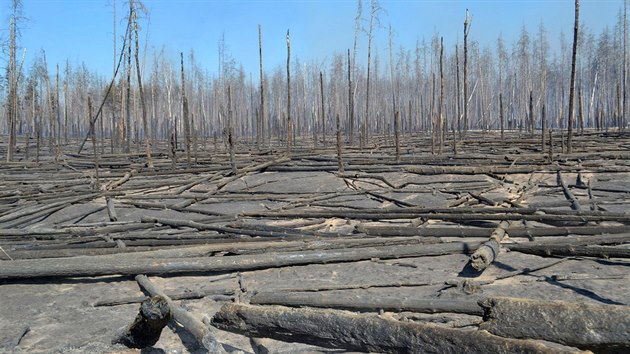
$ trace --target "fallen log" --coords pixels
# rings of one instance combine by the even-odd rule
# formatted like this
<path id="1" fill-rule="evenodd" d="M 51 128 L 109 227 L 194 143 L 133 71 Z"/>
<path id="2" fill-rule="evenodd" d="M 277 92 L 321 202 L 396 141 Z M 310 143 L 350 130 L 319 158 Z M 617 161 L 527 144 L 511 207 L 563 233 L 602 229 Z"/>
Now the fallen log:
<path id="1" fill-rule="evenodd" d="M 157 223 L 174 227 L 187 227 L 196 229 L 200 231 L 215 231 L 221 234 L 245 235 L 263 237 L 281 237 L 292 236 L 301 237 L 305 235 L 297 230 L 295 232 L 281 231 L 270 231 L 247 228 L 238 228 L 214 225 L 201 223 L 189 220 L 181 220 L 160 218 L 148 217 L 142 217 L 141 220 L 144 223 Z"/>
<path id="2" fill-rule="evenodd" d="M 576 352 L 568 348 L 551 348 L 541 342 L 504 338 L 481 331 L 467 331 L 428 324 L 396 321 L 372 315 L 357 314 L 345 311 L 307 308 L 297 309 L 278 306 L 257 306 L 238 304 L 225 304 L 212 320 L 212 325 L 218 328 L 252 337 L 270 338 L 288 342 L 300 342 L 324 347 L 367 352 L 394 353 L 410 352 L 417 353 L 543 353 Z"/>
<path id="3" fill-rule="evenodd" d="M 144 275 L 137 275 L 135 278 L 138 283 L 148 292 L 153 296 L 158 296 L 164 299 L 167 307 L 172 314 L 173 319 L 186 329 L 196 340 L 200 346 L 204 347 L 214 353 L 224 353 L 222 345 L 218 343 L 209 329 L 200 321 L 194 317 L 183 308 L 174 304 L 170 298 L 164 294 L 162 290 L 158 288 Z"/>
<path id="4" fill-rule="evenodd" d="M 290 238 L 283 238 L 283 242 L 271 241 L 262 238 L 232 239 L 217 239 L 214 235 L 204 236 L 195 235 L 190 238 L 181 238 L 184 244 L 177 248 L 167 249 L 162 245 L 160 250 L 156 251 L 154 246 L 137 246 L 145 237 L 149 238 L 146 243 L 157 244 L 159 240 L 151 239 L 152 235 L 142 235 L 134 234 L 130 235 L 110 236 L 117 241 L 123 239 L 127 240 L 125 244 L 134 246 L 123 248 L 114 248 L 114 243 L 107 243 L 107 248 L 63 248 L 64 244 L 58 246 L 62 249 L 37 249 L 21 250 L 9 249 L 5 250 L 12 259 L 61 258 L 80 256 L 113 255 L 113 254 L 134 252 L 134 257 L 161 258 L 200 257 L 211 255 L 215 253 L 224 252 L 236 255 L 262 253 L 276 251 L 276 252 L 336 249 L 345 248 L 387 246 L 392 245 L 441 243 L 438 239 L 407 237 L 375 238 L 300 238 L 291 242 Z M 193 242 L 208 243 L 204 246 L 194 246 Z M 0 252 L 0 261 L 9 258 Z M 130 240 L 141 239 L 141 241 L 127 241 Z"/>
<path id="5" fill-rule="evenodd" d="M 494 230 L 490 228 L 468 227 L 422 227 L 424 228 L 405 226 L 370 226 L 359 224 L 354 229 L 360 233 L 364 233 L 371 236 L 420 236 L 443 237 L 489 237 Z M 537 237 L 558 236 L 581 235 L 593 235 L 620 234 L 628 232 L 628 226 L 567 226 L 565 227 L 511 227 L 506 230 L 510 237 Z"/>
<path id="6" fill-rule="evenodd" d="M 589 171 L 602 173 L 609 172 L 626 172 L 630 171 L 629 167 L 623 166 L 572 166 L 530 165 L 528 166 L 438 166 L 411 166 L 404 168 L 408 172 L 421 175 L 457 174 L 464 175 L 491 174 L 499 175 L 508 174 L 530 174 L 535 172 L 542 173 L 552 173 L 559 170 L 567 172 Z"/>
<path id="7" fill-rule="evenodd" d="M 502 212 L 490 213 L 458 213 L 455 207 L 455 212 L 446 213 L 422 212 L 418 212 L 401 208 L 402 209 L 358 210 L 321 210 L 287 211 L 278 212 L 274 211 L 264 211 L 246 212 L 239 215 L 246 217 L 291 218 L 340 218 L 373 220 L 377 221 L 381 220 L 410 219 L 420 218 L 437 220 L 456 221 L 489 220 L 521 220 L 545 222 L 574 222 L 585 223 L 589 221 L 601 222 L 608 221 L 614 221 L 626 223 L 630 223 L 630 214 L 612 213 L 593 214 L 592 212 L 588 214 L 577 213 L 573 215 L 551 214 L 522 214 L 516 211 L 506 210 Z"/>
<path id="8" fill-rule="evenodd" d="M 484 320 L 480 327 L 494 334 L 501 336 L 525 339 L 542 339 L 600 353 L 618 353 L 630 351 L 630 306 L 614 305 L 603 305 L 583 303 L 574 303 L 562 301 L 548 301 L 498 297 L 485 300 L 479 303 L 485 309 Z"/>
<path id="9" fill-rule="evenodd" d="M 444 312 L 477 315 L 483 315 L 483 310 L 475 300 L 457 300 L 405 298 L 389 296 L 355 295 L 332 294 L 325 292 L 279 292 L 259 292 L 252 296 L 249 303 L 259 305 L 279 305 L 295 307 L 305 306 L 378 312 L 382 310 L 389 311 L 408 311 L 420 313 L 440 313 Z"/>
<path id="10" fill-rule="evenodd" d="M 115 189 L 120 186 L 127 182 L 129 179 L 137 174 L 137 170 L 133 169 L 128 172 L 121 178 L 119 180 L 113 181 L 108 182 L 108 183 L 101 186 L 101 190 L 105 191 L 109 191 Z"/>
<path id="11" fill-rule="evenodd" d="M 166 299 L 161 296 L 157 295 L 143 301 L 138 314 L 132 323 L 119 332 L 112 341 L 112 344 L 120 343 L 130 348 L 144 348 L 149 347 L 157 343 L 160 337 L 162 330 L 167 324 L 171 317 L 171 312 L 167 303 Z"/>
<path id="12" fill-rule="evenodd" d="M 500 249 L 500 244 L 506 233 L 506 229 L 508 229 L 510 224 L 506 221 L 502 221 L 499 225 L 493 232 L 489 240 L 481 245 L 470 257 L 470 263 L 473 268 L 478 271 L 482 271 L 495 260 L 499 253 Z"/>
<path id="13" fill-rule="evenodd" d="M 114 206 L 114 202 L 112 198 L 108 197 L 106 197 L 106 205 L 108 213 L 109 219 L 110 221 L 114 222 L 118 220 L 117 214 Z"/>
<path id="14" fill-rule="evenodd" d="M 236 290 L 224 288 L 224 289 L 215 288 L 213 289 L 205 289 L 165 294 L 172 300 L 199 299 L 206 297 L 225 299 L 232 299 Z M 93 307 L 114 306 L 135 303 L 140 303 L 146 300 L 147 296 L 136 296 L 134 297 L 125 297 L 102 299 L 97 301 L 92 304 Z"/>
<path id="15" fill-rule="evenodd" d="M 295 252 L 275 252 L 262 254 L 206 258 L 169 258 L 165 259 L 100 256 L 23 260 L 3 261 L 0 270 L 0 279 L 21 279 L 51 277 L 68 277 L 110 275 L 159 274 L 191 273 L 200 272 L 227 272 L 269 268 L 298 265 L 368 260 L 374 258 L 386 259 L 468 253 L 475 249 L 479 245 L 466 243 L 446 243 L 442 244 L 422 244 L 328 250 L 319 250 Z"/>
<path id="16" fill-rule="evenodd" d="M 4 227 L 10 228 L 14 226 L 9 226 L 11 221 L 22 220 L 26 216 L 54 210 L 59 208 L 63 208 L 69 205 L 88 199 L 94 198 L 97 194 L 89 194 L 77 197 L 69 198 L 59 201 L 48 204 L 38 205 L 32 208 L 28 207 L 20 209 L 12 213 L 4 215 L 0 218 L 0 224 L 4 224 L 3 228 Z"/>
<path id="17" fill-rule="evenodd" d="M 582 207 L 577 199 L 570 190 L 567 185 L 564 181 L 563 179 L 560 171 L 557 171 L 557 180 L 558 184 L 562 187 L 565 198 L 571 203 L 571 209 L 578 211 L 582 211 Z"/>
<path id="18" fill-rule="evenodd" d="M 605 246 L 580 246 L 574 245 L 532 244 L 525 243 L 521 244 L 514 244 L 506 245 L 506 249 L 523 253 L 532 254 L 544 257 L 563 256 L 579 256 L 605 258 L 630 258 L 630 249 Z"/>

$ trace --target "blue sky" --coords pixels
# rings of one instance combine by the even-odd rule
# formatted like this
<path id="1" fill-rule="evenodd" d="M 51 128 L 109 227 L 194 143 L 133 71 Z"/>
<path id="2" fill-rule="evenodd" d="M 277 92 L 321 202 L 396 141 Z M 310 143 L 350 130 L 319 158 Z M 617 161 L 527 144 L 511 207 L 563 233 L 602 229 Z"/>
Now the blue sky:
<path id="1" fill-rule="evenodd" d="M 297 57 L 306 62 L 328 60 L 335 53 L 344 52 L 353 45 L 357 0 L 254 0 L 250 1 L 188 0 L 143 0 L 149 11 L 149 18 L 143 20 L 141 38 L 149 41 L 149 46 L 165 50 L 170 57 L 177 58 L 179 51 L 187 53 L 194 48 L 197 61 L 211 73 L 216 73 L 218 57 L 218 41 L 223 32 L 232 57 L 256 77 L 258 66 L 258 24 L 262 25 L 265 69 L 270 70 L 286 62 L 286 30 L 291 29 L 292 61 Z M 377 30 L 375 45 L 383 61 L 388 58 L 388 25 L 392 25 L 394 32 L 394 46 L 414 49 L 416 40 L 424 38 L 428 41 L 437 32 L 444 36 L 445 46 L 449 49 L 462 40 L 462 30 L 466 7 L 474 16 L 470 38 L 493 46 L 500 32 L 509 45 L 516 40 L 524 23 L 534 33 L 541 21 L 547 26 L 552 51 L 557 50 L 561 30 L 571 39 L 574 14 L 573 1 L 559 0 L 479 0 L 475 1 L 437 0 L 382 0 L 381 28 Z M 23 14 L 28 20 L 23 23 L 20 44 L 28 49 L 25 67 L 29 67 L 35 54 L 44 49 L 51 67 L 68 59 L 74 64 L 85 63 L 87 67 L 109 78 L 112 68 L 113 0 L 23 0 Z M 613 27 L 624 0 L 582 0 L 581 5 L 581 22 L 598 33 L 606 26 Z M 125 0 L 116 0 L 118 36 L 124 31 Z M 3 21 L 2 37 L 7 39 L 9 0 L 1 0 L 0 17 Z M 366 34 L 360 33 L 358 60 L 365 61 L 367 47 Z M 363 0 L 363 25 L 367 27 L 369 0 Z"/>

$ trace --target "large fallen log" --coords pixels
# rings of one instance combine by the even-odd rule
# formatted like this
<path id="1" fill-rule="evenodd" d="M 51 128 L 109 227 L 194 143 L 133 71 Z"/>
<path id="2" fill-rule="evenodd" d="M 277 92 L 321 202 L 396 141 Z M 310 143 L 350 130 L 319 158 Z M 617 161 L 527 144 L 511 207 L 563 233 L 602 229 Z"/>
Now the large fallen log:
<path id="1" fill-rule="evenodd" d="M 217 328 L 253 337 L 270 338 L 288 342 L 300 342 L 325 347 L 366 352 L 399 353 L 407 352 L 418 353 L 548 353 L 575 352 L 569 348 L 552 348 L 540 342 L 499 337 L 482 331 L 467 331 L 428 324 L 396 321 L 372 315 L 362 315 L 344 311 L 319 309 L 297 309 L 278 306 L 257 306 L 238 304 L 227 304 L 212 318 L 212 324 Z"/>
<path id="2" fill-rule="evenodd" d="M 381 310 L 392 311 L 408 311 L 420 313 L 460 313 L 474 315 L 483 315 L 483 310 L 475 300 L 425 299 L 410 297 L 377 296 L 369 295 L 345 295 L 337 293 L 332 294 L 325 292 L 279 292 L 259 292 L 250 299 L 250 304 L 265 305 L 279 305 L 296 307 L 305 306 L 377 312 Z"/>
<path id="3" fill-rule="evenodd" d="M 242 213 L 241 215 L 247 217 L 292 218 L 342 218 L 372 220 L 379 221 L 379 220 L 412 219 L 419 218 L 436 220 L 459 221 L 488 220 L 521 220 L 558 223 L 561 222 L 572 222 L 585 223 L 589 221 L 603 222 L 606 221 L 616 221 L 626 223 L 630 223 L 630 214 L 612 213 L 603 214 L 583 213 L 576 213 L 572 215 L 550 214 L 523 214 L 509 210 L 492 214 L 480 213 L 446 213 L 418 212 L 401 208 L 403 209 L 357 210 L 320 210 L 286 211 L 279 212 L 273 211 L 259 211 Z M 456 211 L 459 208 L 452 208 Z"/>
<path id="4" fill-rule="evenodd" d="M 460 215 L 475 214 L 504 214 L 543 215 L 541 214 L 554 215 L 583 216 L 592 217 L 598 217 L 621 218 L 628 217 L 628 213 L 617 213 L 586 210 L 570 210 L 547 208 L 521 207 L 482 207 L 459 207 L 455 208 L 451 207 L 441 208 L 419 207 L 398 207 L 396 208 L 366 208 L 356 212 L 359 213 L 374 213 L 379 214 L 384 212 L 396 214 L 398 213 L 403 214 L 417 213 L 422 215 L 427 214 L 456 214 Z M 261 213 L 275 213 L 271 211 L 261 211 Z M 320 196 L 315 200 L 320 200 L 325 197 Z M 356 195 L 354 194 L 346 194 L 349 195 Z M 285 213 L 290 213 L 290 210 Z"/>
<path id="5" fill-rule="evenodd" d="M 505 246 L 511 251 L 515 251 L 523 253 L 532 254 L 544 257 L 561 256 L 579 256 L 605 258 L 630 258 L 630 249 L 605 246 L 582 246 L 567 244 L 556 245 L 550 244 L 533 244 L 523 243 L 521 244 L 511 244 Z"/>
<path id="6" fill-rule="evenodd" d="M 400 226 L 370 226 L 359 224 L 355 228 L 358 232 L 373 236 L 422 236 L 445 237 L 489 237 L 494 230 L 490 228 L 468 227 L 422 227 Z M 620 234 L 629 232 L 628 226 L 601 226 L 596 226 L 555 227 L 510 227 L 507 231 L 511 238 L 518 237 L 541 237 L 554 236 L 587 235 Z"/>
<path id="7" fill-rule="evenodd" d="M 440 255 L 472 252 L 479 245 L 466 243 L 446 243 L 442 244 L 431 244 L 403 245 L 330 250 L 321 250 L 294 252 L 280 252 L 250 255 L 206 258 L 173 258 L 163 259 L 101 256 L 81 257 L 2 261 L 0 269 L 0 279 L 20 279 L 50 277 L 67 277 L 107 275 L 166 274 L 204 272 L 220 272 L 239 271 L 297 265 L 358 261 L 376 258 L 384 259 Z"/>
<path id="8" fill-rule="evenodd" d="M 552 173 L 560 170 L 567 172 L 589 171 L 602 173 L 607 172 L 628 172 L 630 169 L 625 166 L 611 166 L 607 165 L 603 166 L 570 166 L 531 165 L 527 166 L 438 166 L 411 166 L 404 168 L 408 172 L 421 175 L 431 175 L 454 174 L 466 175 L 489 174 L 503 175 L 504 174 L 528 174 L 536 172 L 543 173 Z"/>
<path id="9" fill-rule="evenodd" d="M 260 238 L 238 239 L 216 239 L 215 235 L 201 236 L 193 238 L 182 238 L 181 241 L 207 243 L 208 245 L 198 246 L 188 245 L 175 248 L 164 248 L 157 250 L 152 246 L 137 246 L 121 248 L 114 247 L 115 243 L 111 243 L 111 248 L 72 248 L 25 250 L 5 249 L 8 256 L 0 252 L 0 260 L 14 259 L 61 258 L 79 256 L 111 255 L 134 252 L 133 257 L 142 258 L 168 258 L 199 257 L 208 256 L 216 253 L 225 252 L 234 255 L 274 252 L 298 251 L 387 246 L 407 244 L 420 244 L 441 243 L 438 239 L 423 237 L 356 238 L 352 237 L 340 238 L 321 238 L 317 237 L 309 238 L 299 237 L 299 240 L 284 237 L 281 242 Z M 124 238 L 127 245 L 138 243 L 135 241 L 127 241 L 140 238 L 145 235 L 132 234 L 110 237 L 118 241 Z M 149 239 L 150 243 L 157 243 L 157 241 Z"/>
<path id="10" fill-rule="evenodd" d="M 630 351 L 630 306 L 614 305 L 604 305 L 558 301 L 547 301 L 498 297 L 485 299 L 480 304 L 485 310 L 484 318 L 485 322 L 481 324 L 481 328 L 500 336 L 519 338 L 541 339 L 602 353 L 607 352 L 626 353 Z"/>

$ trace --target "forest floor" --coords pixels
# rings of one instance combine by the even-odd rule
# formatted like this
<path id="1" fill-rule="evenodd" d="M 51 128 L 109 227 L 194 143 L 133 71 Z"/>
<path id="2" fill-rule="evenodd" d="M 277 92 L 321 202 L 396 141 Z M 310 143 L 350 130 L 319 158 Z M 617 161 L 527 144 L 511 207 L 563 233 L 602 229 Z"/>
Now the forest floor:
<path id="1" fill-rule="evenodd" d="M 510 131 L 502 141 L 497 133 L 471 133 L 454 154 L 449 144 L 441 155 L 432 154 L 428 137 L 403 136 L 400 158 L 397 162 L 390 137 L 375 137 L 366 148 L 343 149 L 343 174 L 338 171 L 337 148 L 302 142 L 288 156 L 285 148 L 238 147 L 235 154 L 236 174 L 231 168 L 226 147 L 202 143 L 187 162 L 186 154 L 180 150 L 174 162 L 163 147 L 154 148 L 154 169 L 147 169 L 142 153 L 111 154 L 108 144 L 95 162 L 89 143 L 83 154 L 76 154 L 76 142 L 64 146 L 65 154 L 52 154 L 46 146 L 36 163 L 34 144 L 30 143 L 28 155 L 21 140 L 15 162 L 0 164 L 0 352 L 58 353 L 205 353 L 218 345 L 228 352 L 261 353 L 363 352 L 356 346 L 293 335 L 293 343 L 270 338 L 257 338 L 207 326 L 226 303 L 249 304 L 264 310 L 279 305 L 295 308 L 329 308 L 340 314 L 358 313 L 392 322 L 431 324 L 467 333 L 491 331 L 483 322 L 489 320 L 477 303 L 487 298 L 503 297 L 610 306 L 627 311 L 630 299 L 630 134 L 591 131 L 576 137 L 573 154 L 561 153 L 560 136 L 554 137 L 554 151 L 542 150 L 539 133 L 533 138 Z M 198 324 L 203 322 L 202 335 L 214 337 L 211 344 L 172 320 L 155 345 L 142 351 L 111 343 L 117 332 L 133 321 L 147 293 L 133 277 L 142 273 Z M 483 272 L 471 269 L 470 254 L 503 227 L 500 251 Z M 517 337 L 556 350 L 606 348 L 607 343 L 582 344 L 532 336 Z M 2 155 L 6 154 L 6 138 L 0 145 Z M 621 343 L 620 348 L 630 348 L 630 342 Z"/>

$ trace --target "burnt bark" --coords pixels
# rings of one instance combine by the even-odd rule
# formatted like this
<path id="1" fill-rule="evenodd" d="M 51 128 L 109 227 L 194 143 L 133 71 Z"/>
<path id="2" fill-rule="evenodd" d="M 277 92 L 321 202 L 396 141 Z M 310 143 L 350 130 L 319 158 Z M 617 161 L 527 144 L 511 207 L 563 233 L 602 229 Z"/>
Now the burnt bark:
<path id="1" fill-rule="evenodd" d="M 570 349 L 552 349 L 539 342 L 504 338 L 478 331 L 466 331 L 421 323 L 401 322 L 371 315 L 362 315 L 336 310 L 312 309 L 295 309 L 279 306 L 256 306 L 237 304 L 225 304 L 212 320 L 212 324 L 218 328 L 253 337 L 270 338 L 290 342 L 300 342 L 324 347 L 367 352 L 396 353 L 406 352 L 423 353 L 454 352 L 481 353 L 538 353 L 571 352 Z"/>
<path id="2" fill-rule="evenodd" d="M 130 348 L 144 348 L 149 347 L 158 342 L 163 328 L 167 325 L 171 317 L 171 312 L 167 302 L 162 296 L 154 296 L 143 301 L 138 314 L 133 322 L 120 333 L 111 343 L 120 343 Z"/>
<path id="3" fill-rule="evenodd" d="M 584 303 L 574 303 L 562 301 L 549 301 L 499 297 L 488 299 L 480 303 L 484 308 L 484 322 L 480 327 L 496 335 L 520 338 L 541 339 L 602 353 L 620 353 L 630 351 L 630 310 L 627 306 L 613 305 L 603 305 Z"/>

